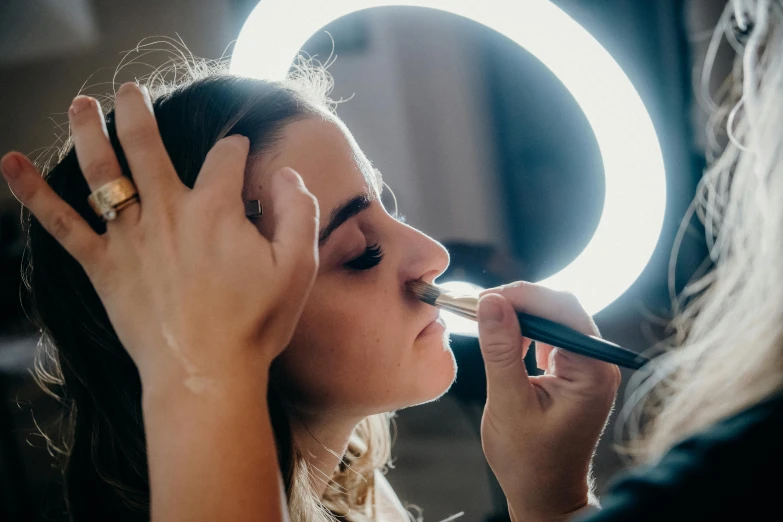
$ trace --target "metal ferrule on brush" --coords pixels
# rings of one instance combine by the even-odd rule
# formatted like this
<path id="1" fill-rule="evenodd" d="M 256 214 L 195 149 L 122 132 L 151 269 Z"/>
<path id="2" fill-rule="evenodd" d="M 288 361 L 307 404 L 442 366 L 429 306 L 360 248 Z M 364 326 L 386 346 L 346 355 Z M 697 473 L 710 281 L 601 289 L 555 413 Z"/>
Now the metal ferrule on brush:
<path id="1" fill-rule="evenodd" d="M 420 280 L 410 281 L 407 285 L 409 291 L 418 299 L 428 304 L 442 309 L 471 320 L 477 320 L 478 301 L 479 297 L 475 295 L 463 295 L 446 292 L 437 286 Z"/>
<path id="2" fill-rule="evenodd" d="M 447 293 L 441 293 L 435 301 L 435 306 L 460 316 L 473 320 L 477 320 L 478 301 L 479 297 L 468 295 L 455 295 Z"/>

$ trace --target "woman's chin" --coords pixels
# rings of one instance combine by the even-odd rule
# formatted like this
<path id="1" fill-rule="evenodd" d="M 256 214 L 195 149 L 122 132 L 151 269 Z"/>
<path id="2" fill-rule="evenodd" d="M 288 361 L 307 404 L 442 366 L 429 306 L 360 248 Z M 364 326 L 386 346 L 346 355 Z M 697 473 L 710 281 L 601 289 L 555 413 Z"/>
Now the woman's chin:
<path id="1" fill-rule="evenodd" d="M 450 388 L 456 377 L 457 367 L 455 358 L 450 348 L 448 336 L 438 339 L 432 339 L 429 343 L 433 345 L 427 348 L 433 350 L 432 357 L 427 358 L 427 364 L 423 364 L 419 371 L 419 379 L 416 387 L 418 391 L 416 400 L 411 405 L 427 403 L 442 397 Z"/>

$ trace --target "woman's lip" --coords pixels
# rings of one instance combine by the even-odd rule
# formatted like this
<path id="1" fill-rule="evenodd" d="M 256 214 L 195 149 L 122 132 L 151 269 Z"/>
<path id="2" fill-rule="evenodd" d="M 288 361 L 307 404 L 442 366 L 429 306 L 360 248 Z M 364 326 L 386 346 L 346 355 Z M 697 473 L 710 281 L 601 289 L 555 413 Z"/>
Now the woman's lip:
<path id="1" fill-rule="evenodd" d="M 439 316 L 431 322 L 419 333 L 418 337 L 434 334 L 436 333 L 441 335 L 446 331 L 446 326 L 441 316 Z"/>

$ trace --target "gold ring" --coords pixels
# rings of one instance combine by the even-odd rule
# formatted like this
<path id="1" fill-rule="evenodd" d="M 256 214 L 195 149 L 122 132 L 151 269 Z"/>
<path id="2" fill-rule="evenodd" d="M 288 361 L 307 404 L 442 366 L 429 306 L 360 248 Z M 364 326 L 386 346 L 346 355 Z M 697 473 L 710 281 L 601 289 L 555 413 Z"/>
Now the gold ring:
<path id="1" fill-rule="evenodd" d="M 107 222 L 116 218 L 119 211 L 134 203 L 138 203 L 139 199 L 136 187 L 132 180 L 124 176 L 122 176 L 101 186 L 90 194 L 88 201 L 93 210 Z"/>

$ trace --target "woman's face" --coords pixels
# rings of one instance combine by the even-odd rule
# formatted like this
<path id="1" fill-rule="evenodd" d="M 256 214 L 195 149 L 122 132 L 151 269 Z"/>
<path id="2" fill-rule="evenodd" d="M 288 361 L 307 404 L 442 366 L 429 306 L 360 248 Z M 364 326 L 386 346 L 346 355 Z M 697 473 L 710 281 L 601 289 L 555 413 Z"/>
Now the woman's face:
<path id="1" fill-rule="evenodd" d="M 264 208 L 264 216 L 255 220 L 261 232 L 269 238 L 274 230 L 273 207 L 266 189 L 268 176 L 284 166 L 291 167 L 300 174 L 309 191 L 317 198 L 320 210 L 319 272 L 290 345 L 275 364 L 275 371 L 287 399 L 301 411 L 315 414 L 332 412 L 359 417 L 397 409 L 435 399 L 447 391 L 455 376 L 456 366 L 442 322 L 432 323 L 438 316 L 438 310 L 413 298 L 405 291 L 406 282 L 419 279 L 431 282 L 448 267 L 448 253 L 438 242 L 394 218 L 384 208 L 379 199 L 381 187 L 375 172 L 346 127 L 338 119 L 314 117 L 286 125 L 280 145 L 273 152 L 252 162 L 243 195 L 243 200 L 260 199 Z"/>

